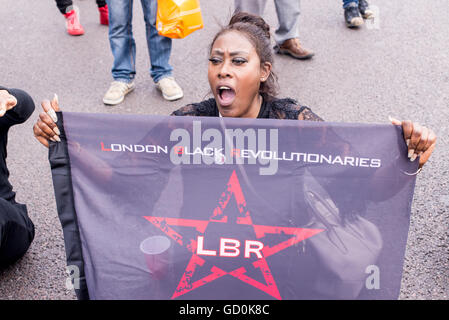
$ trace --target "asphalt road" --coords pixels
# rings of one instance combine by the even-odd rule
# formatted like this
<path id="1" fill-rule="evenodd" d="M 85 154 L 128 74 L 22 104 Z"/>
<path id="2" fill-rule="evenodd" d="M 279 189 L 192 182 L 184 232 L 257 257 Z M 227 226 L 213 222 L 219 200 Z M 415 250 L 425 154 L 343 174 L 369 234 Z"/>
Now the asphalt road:
<path id="1" fill-rule="evenodd" d="M 412 210 L 412 216 L 400 299 L 449 299 L 449 185 L 448 181 L 449 163 L 449 5 L 448 0 L 371 0 L 380 17 L 374 23 L 356 30 L 347 29 L 344 24 L 340 0 L 302 0 L 301 41 L 317 53 L 312 61 L 297 61 L 285 56 L 276 56 L 275 68 L 280 79 L 281 96 L 295 97 L 328 121 L 344 122 L 387 123 L 389 115 L 401 119 L 412 119 L 434 129 L 439 138 L 437 147 L 431 159 L 418 178 Z M 174 41 L 171 60 L 176 78 L 185 91 L 185 98 L 176 102 L 164 102 L 148 74 L 149 62 L 141 5 L 135 0 L 134 17 L 134 31 L 137 44 L 137 67 L 136 90 L 127 97 L 124 103 L 114 107 L 103 106 L 102 98 L 112 80 L 110 73 L 112 62 L 106 27 L 99 24 L 95 0 L 74 0 L 81 10 L 81 20 L 87 34 L 73 38 L 65 33 L 64 22 L 53 1 L 3 0 L 0 10 L 0 81 L 3 86 L 22 88 L 31 94 L 39 110 L 41 100 L 58 94 L 62 110 L 98 113 L 160 114 L 165 115 L 190 102 L 201 101 L 208 94 L 207 71 L 208 46 L 219 25 L 228 22 L 232 11 L 232 1 L 202 0 L 202 6 L 205 28 L 182 40 Z M 9 135 L 8 164 L 18 201 L 27 204 L 30 215 L 36 226 L 36 238 L 24 258 L 0 274 L 0 299 L 75 299 L 74 293 L 65 287 L 65 253 L 61 227 L 58 219 L 46 149 L 33 138 L 32 126 L 38 115 L 38 110 L 27 123 L 12 128 Z M 277 24 L 274 7 L 271 2 L 266 9 L 265 18 L 274 28 Z"/>

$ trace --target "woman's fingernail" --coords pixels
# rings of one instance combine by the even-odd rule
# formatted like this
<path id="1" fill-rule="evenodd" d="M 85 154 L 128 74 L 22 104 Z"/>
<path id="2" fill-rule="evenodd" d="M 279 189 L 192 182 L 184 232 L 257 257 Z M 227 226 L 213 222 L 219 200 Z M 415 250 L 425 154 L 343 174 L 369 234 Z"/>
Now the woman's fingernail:
<path id="1" fill-rule="evenodd" d="M 58 142 L 61 142 L 61 138 L 60 140 L 59 136 L 55 135 L 57 136 L 52 137 Z"/>
<path id="2" fill-rule="evenodd" d="M 59 131 L 58 127 L 54 127 L 56 128 L 53 128 L 53 130 L 59 137 L 60 133 L 60 129 Z"/>
<path id="3" fill-rule="evenodd" d="M 55 123 L 59 120 L 58 119 L 56 113 L 53 109 L 49 109 L 51 110 L 47 111 L 47 113 Z"/>
<path id="4" fill-rule="evenodd" d="M 48 139 L 54 142 L 55 142 L 57 141 L 53 138 L 51 137 Z"/>
<path id="5" fill-rule="evenodd" d="M 409 146 L 410 142 L 410 139 L 407 139 L 406 141 L 406 145 Z"/>
<path id="6" fill-rule="evenodd" d="M 411 158 L 412 157 L 414 153 L 414 149 L 410 149 L 408 152 L 408 158 Z"/>
<path id="7" fill-rule="evenodd" d="M 57 94 L 55 92 L 53 99 L 55 102 L 59 103 Z"/>
<path id="8" fill-rule="evenodd" d="M 411 162 L 415 161 L 416 157 L 417 159 L 417 154 L 413 154 L 411 158 L 410 159 Z"/>
<path id="9" fill-rule="evenodd" d="M 397 124 L 401 123 L 401 121 L 397 119 L 390 116 L 388 116 L 390 122 L 395 123 L 393 124 Z"/>

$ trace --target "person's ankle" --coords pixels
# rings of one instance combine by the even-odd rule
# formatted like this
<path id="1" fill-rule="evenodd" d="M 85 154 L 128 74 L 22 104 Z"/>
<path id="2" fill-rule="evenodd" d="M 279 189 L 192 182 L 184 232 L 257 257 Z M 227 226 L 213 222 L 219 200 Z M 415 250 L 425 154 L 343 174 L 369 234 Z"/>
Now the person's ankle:
<path id="1" fill-rule="evenodd" d="M 73 11 L 74 11 L 74 6 L 72 5 L 68 5 L 70 6 L 66 7 L 64 15 L 65 15 Z"/>

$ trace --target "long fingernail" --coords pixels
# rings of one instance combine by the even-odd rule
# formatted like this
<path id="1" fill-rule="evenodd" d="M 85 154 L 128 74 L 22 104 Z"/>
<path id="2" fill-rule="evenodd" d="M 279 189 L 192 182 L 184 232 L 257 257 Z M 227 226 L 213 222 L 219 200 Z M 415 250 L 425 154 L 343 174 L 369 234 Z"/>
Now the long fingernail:
<path id="1" fill-rule="evenodd" d="M 55 123 L 59 120 L 58 119 L 56 113 L 53 109 L 49 109 L 51 110 L 47 111 L 47 113 L 52 119 Z"/>
<path id="2" fill-rule="evenodd" d="M 412 157 L 414 153 L 414 149 L 410 149 L 408 152 L 408 158 L 411 158 Z"/>
<path id="3" fill-rule="evenodd" d="M 408 147 L 410 143 L 410 139 L 407 139 L 406 142 L 407 147 Z"/>
<path id="4" fill-rule="evenodd" d="M 389 115 L 388 117 L 390 122 L 395 123 L 400 123 L 401 121 L 397 119 L 392 117 Z"/>
<path id="5" fill-rule="evenodd" d="M 55 92 L 53 99 L 55 102 L 59 103 L 58 97 L 56 93 Z"/>
<path id="6" fill-rule="evenodd" d="M 53 128 L 53 130 L 59 137 L 60 133 L 60 129 L 59 131 L 58 127 L 54 127 L 56 128 Z"/>
<path id="7" fill-rule="evenodd" d="M 61 142 L 61 138 L 60 140 L 59 136 L 55 135 L 57 136 L 52 137 L 58 142 Z"/>
<path id="8" fill-rule="evenodd" d="M 57 141 L 53 138 L 51 137 L 48 139 L 54 142 L 55 142 Z"/>
<path id="9" fill-rule="evenodd" d="M 415 161 L 416 157 L 417 159 L 417 154 L 413 154 L 411 158 L 410 159 L 411 162 Z"/>

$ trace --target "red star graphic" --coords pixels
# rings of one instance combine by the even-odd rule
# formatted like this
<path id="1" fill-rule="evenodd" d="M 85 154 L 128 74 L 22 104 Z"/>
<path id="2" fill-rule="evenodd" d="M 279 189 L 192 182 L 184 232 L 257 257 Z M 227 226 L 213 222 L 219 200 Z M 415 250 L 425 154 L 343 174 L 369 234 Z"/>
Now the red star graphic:
<path id="1" fill-rule="evenodd" d="M 289 247 L 298 243 L 325 230 L 322 229 L 315 229 L 269 226 L 253 224 L 236 172 L 233 171 L 224 191 L 219 199 L 218 204 L 209 220 L 180 219 L 176 218 L 145 216 L 148 221 L 161 230 L 169 237 L 192 253 L 192 256 L 178 285 L 174 293 L 171 298 L 176 298 L 200 287 L 226 275 L 232 276 L 268 294 L 277 299 L 282 299 L 266 259 L 271 256 Z M 262 283 L 246 275 L 247 270 L 242 266 L 230 272 L 224 270 L 214 265 L 210 270 L 210 274 L 192 283 L 191 280 L 198 266 L 203 266 L 205 261 L 202 257 L 196 254 L 197 250 L 197 241 L 194 239 L 185 240 L 183 236 L 174 230 L 171 226 L 179 226 L 195 228 L 203 236 L 210 222 L 220 223 L 228 223 L 228 216 L 223 213 L 230 200 L 232 195 L 234 195 L 240 215 L 237 219 L 236 224 L 249 225 L 253 227 L 255 234 L 258 239 L 262 238 L 268 234 L 277 234 L 290 235 L 290 238 L 273 246 L 265 245 L 261 251 L 263 257 L 251 263 L 255 268 L 259 269 L 266 283 Z"/>

